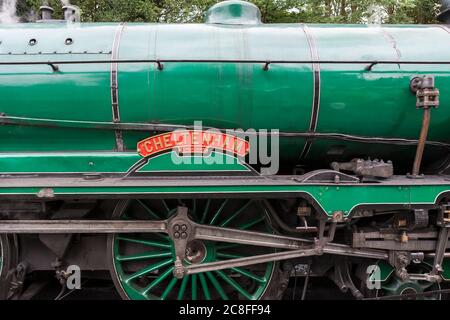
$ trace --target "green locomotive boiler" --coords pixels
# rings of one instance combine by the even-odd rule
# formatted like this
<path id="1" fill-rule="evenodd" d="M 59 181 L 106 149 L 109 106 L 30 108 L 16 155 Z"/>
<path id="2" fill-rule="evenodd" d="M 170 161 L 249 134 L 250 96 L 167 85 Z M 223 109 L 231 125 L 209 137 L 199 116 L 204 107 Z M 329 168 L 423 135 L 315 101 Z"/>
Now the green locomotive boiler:
<path id="1" fill-rule="evenodd" d="M 79 23 L 71 14 L 75 7 L 65 6 L 66 20 L 51 19 L 52 8 L 42 6 L 42 21 L 0 26 L 0 278 L 1 298 L 19 298 L 29 292 L 31 275 L 53 269 L 63 285 L 69 276 L 67 268 L 74 265 L 99 277 L 109 273 L 121 297 L 129 299 L 280 299 L 291 277 L 328 276 L 343 291 L 350 291 L 355 298 L 396 298 L 441 299 L 450 274 L 448 243 L 450 220 L 450 62 L 449 58 L 450 38 L 445 1 L 441 15 L 442 25 L 342 25 L 262 24 L 259 9 L 249 2 L 230 0 L 211 6 L 203 24 Z M 264 145 L 264 140 L 277 167 L 266 172 L 267 160 L 253 161 L 252 152 Z M 217 155 L 228 161 L 207 161 Z"/>

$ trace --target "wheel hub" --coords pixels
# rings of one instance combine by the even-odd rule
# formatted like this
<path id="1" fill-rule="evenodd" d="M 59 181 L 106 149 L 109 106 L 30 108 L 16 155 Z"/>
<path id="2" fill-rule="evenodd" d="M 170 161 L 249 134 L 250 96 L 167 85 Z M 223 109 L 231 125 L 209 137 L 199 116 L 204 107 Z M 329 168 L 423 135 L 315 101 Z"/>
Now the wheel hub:
<path id="1" fill-rule="evenodd" d="M 186 247 L 186 258 L 185 258 L 187 262 L 193 264 L 197 264 L 202 263 L 205 259 L 208 253 L 206 245 L 201 241 L 197 240 L 192 240 L 194 241 L 189 242 Z"/>
<path id="2" fill-rule="evenodd" d="M 404 295 L 406 297 L 401 299 L 404 300 L 414 300 L 417 298 L 413 296 L 409 296 L 407 295 L 412 295 L 420 293 L 424 292 L 423 291 L 419 286 L 413 283 L 407 283 L 401 288 L 400 289 L 399 295 L 403 296 Z"/>

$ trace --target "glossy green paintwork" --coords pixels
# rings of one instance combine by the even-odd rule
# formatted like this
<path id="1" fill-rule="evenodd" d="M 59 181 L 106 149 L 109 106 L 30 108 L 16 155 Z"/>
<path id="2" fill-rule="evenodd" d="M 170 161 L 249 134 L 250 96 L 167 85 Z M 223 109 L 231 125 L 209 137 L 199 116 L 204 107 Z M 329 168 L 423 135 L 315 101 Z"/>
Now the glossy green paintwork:
<path id="1" fill-rule="evenodd" d="M 310 123 L 313 94 L 313 76 L 311 64 L 271 64 L 269 71 L 263 71 L 261 64 L 183 63 L 165 63 L 163 71 L 158 71 L 153 63 L 119 64 L 119 93 L 121 122 L 153 122 L 189 124 L 201 119 L 205 125 L 226 128 L 278 129 L 282 131 L 307 131 Z M 410 77 L 419 74 L 434 74 L 441 93 L 442 108 L 433 111 L 430 139 L 448 141 L 449 109 L 445 107 L 450 101 L 449 66 L 397 65 L 376 65 L 372 72 L 364 71 L 365 65 L 331 65 L 321 64 L 321 90 L 318 132 L 335 132 L 369 136 L 417 138 L 421 119 L 421 112 L 415 109 L 415 97 L 408 91 Z M 306 36 L 300 24 L 264 25 L 191 24 L 181 25 L 126 24 L 121 39 L 118 59 L 200 59 L 277 60 L 312 60 Z M 89 121 L 112 122 L 110 64 L 89 65 L 60 65 L 60 72 L 54 73 L 49 66 L 0 66 L 0 112 L 10 116 Z M 315 39 L 321 60 L 447 60 L 450 35 L 439 26 L 391 26 L 309 25 L 308 29 Z M 25 61 L 110 59 L 116 24 L 92 24 L 70 25 L 54 23 L 50 24 L 21 24 L 0 27 L 0 61 Z M 114 132 L 69 128 L 45 128 L 2 126 L 0 151 L 111 151 L 115 149 Z M 414 147 L 377 146 L 335 141 L 315 141 L 306 162 L 328 165 L 329 160 L 347 160 L 356 155 L 391 158 L 401 163 L 412 158 Z M 285 138 L 281 143 L 282 160 L 296 161 L 302 150 L 304 139 Z M 124 137 L 127 150 L 134 150 L 137 142 L 153 133 L 125 132 Z M 431 160 L 443 155 L 428 147 L 425 160 Z M 73 46 L 63 44 L 68 36 L 74 40 Z M 34 37 L 39 42 L 34 46 L 29 46 L 28 41 Z"/>
<path id="2" fill-rule="evenodd" d="M 58 73 L 53 73 L 49 66 L 1 66 L 0 71 L 0 84 L 2 112 L 11 115 L 54 119 L 103 121 L 111 117 L 110 91 L 107 84 L 110 80 L 110 65 L 67 65 Z M 109 59 L 112 39 L 115 27 L 98 25 L 87 27 L 71 27 L 58 23 L 50 24 L 16 25 L 2 25 L 0 35 L 2 42 L 0 46 L 0 61 L 21 61 L 78 59 L 82 60 L 99 59 Z M 0 135 L 2 142 L 0 151 L 96 150 L 112 150 L 115 144 L 111 139 L 113 135 L 108 132 L 100 132 L 93 130 L 59 129 L 15 127 L 1 126 Z M 73 38 L 73 45 L 67 46 L 64 41 L 68 38 Z M 33 46 L 28 45 L 29 39 L 37 39 L 37 44 Z M 92 34 L 99 36 L 94 41 Z"/>
<path id="3" fill-rule="evenodd" d="M 143 158 L 136 153 L 90 152 L 77 153 L 73 152 L 68 153 L 32 153 L 0 154 L 0 166 L 2 173 L 6 174 L 39 173 L 125 173 L 137 162 Z M 218 172 L 228 172 L 235 171 L 248 172 L 249 170 L 245 165 L 241 164 L 237 158 L 220 153 L 212 152 L 209 156 L 205 156 L 201 162 L 197 157 L 191 158 L 178 156 L 175 152 L 169 152 L 154 157 L 149 160 L 148 164 L 142 167 L 138 172 Z"/>
<path id="4" fill-rule="evenodd" d="M 449 66 L 376 65 L 371 72 L 364 71 L 364 65 L 321 65 L 321 82 L 322 86 L 320 118 L 318 124 L 317 132 L 327 132 L 352 133 L 356 135 L 388 137 L 403 137 L 411 139 L 417 139 L 422 120 L 422 112 L 415 109 L 416 98 L 409 90 L 408 83 L 413 76 L 424 74 L 434 74 L 436 78 L 436 85 L 441 91 L 441 108 L 433 111 L 429 135 L 430 140 L 448 141 L 450 137 L 447 124 L 450 95 L 445 92 L 449 82 Z M 370 26 L 344 26 L 340 28 L 329 26 L 310 28 L 317 41 L 320 58 L 324 60 L 354 60 L 445 61 L 448 57 L 443 54 L 450 43 L 450 35 L 438 26 L 425 27 L 405 26 L 387 26 L 382 28 Z M 382 146 L 369 146 L 359 143 L 338 143 L 331 141 L 321 141 L 313 144 L 310 156 L 312 160 L 325 155 L 327 159 L 336 158 L 335 150 L 344 145 L 342 154 L 338 155 L 339 160 L 369 155 L 373 157 L 385 156 L 385 160 L 391 159 L 397 166 L 412 162 L 415 147 Z M 431 159 L 440 157 L 443 153 L 437 153 L 431 148 L 427 148 L 427 156 Z"/>
<path id="5" fill-rule="evenodd" d="M 297 185 L 291 184 L 281 185 L 277 184 L 271 185 L 262 185 L 255 181 L 255 185 L 230 185 L 222 186 L 212 183 L 207 186 L 191 186 L 187 185 L 150 187 L 146 186 L 106 186 L 80 187 L 64 186 L 52 188 L 56 197 L 70 195 L 74 196 L 95 195 L 118 195 L 125 194 L 135 197 L 139 195 L 156 194 L 232 194 L 255 193 L 271 195 L 279 193 L 297 195 L 309 195 L 326 214 L 331 216 L 335 211 L 342 211 L 348 217 L 359 205 L 373 205 L 394 204 L 406 207 L 424 204 L 431 205 L 435 204 L 439 196 L 445 193 L 450 193 L 450 185 L 423 185 L 397 186 L 375 185 L 344 185 L 340 186 L 332 185 Z M 0 187 L 0 195 L 14 197 L 21 195 L 37 196 L 40 191 L 49 184 L 39 184 L 35 187 Z"/>

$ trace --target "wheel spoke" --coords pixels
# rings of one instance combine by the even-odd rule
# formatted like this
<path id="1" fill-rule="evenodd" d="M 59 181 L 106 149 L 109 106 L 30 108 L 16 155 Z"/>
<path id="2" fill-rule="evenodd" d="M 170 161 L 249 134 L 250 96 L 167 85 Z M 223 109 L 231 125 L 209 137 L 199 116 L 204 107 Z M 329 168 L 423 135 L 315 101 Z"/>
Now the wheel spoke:
<path id="1" fill-rule="evenodd" d="M 246 230 L 264 221 L 265 219 L 264 217 L 260 217 L 256 219 L 254 219 L 244 224 L 241 224 L 237 226 L 237 228 L 242 230 Z"/>
<path id="2" fill-rule="evenodd" d="M 197 208 L 197 201 L 196 199 L 192 199 L 192 209 L 191 213 L 193 220 L 198 221 Z"/>
<path id="3" fill-rule="evenodd" d="M 192 276 L 191 283 L 191 296 L 192 300 L 197 300 L 197 274 L 193 274 Z"/>
<path id="4" fill-rule="evenodd" d="M 248 202 L 232 215 L 226 220 L 220 224 L 220 227 L 225 227 L 236 218 L 246 210 L 249 205 L 253 202 L 253 200 L 249 200 Z"/>
<path id="5" fill-rule="evenodd" d="M 182 300 L 187 286 L 190 275 L 189 277 L 188 275 L 183 278 L 178 294 L 177 299 L 178 300 Z"/>
<path id="6" fill-rule="evenodd" d="M 218 281 L 217 280 L 211 272 L 206 272 L 206 274 L 208 278 L 212 284 L 223 300 L 229 300 L 229 299 L 225 292 Z"/>
<path id="7" fill-rule="evenodd" d="M 204 223 L 206 218 L 207 213 L 208 213 L 211 202 L 211 199 L 208 199 L 203 212 L 202 217 L 200 220 L 200 223 Z"/>
<path id="8" fill-rule="evenodd" d="M 424 281 L 418 281 L 418 285 L 424 290 L 422 291 L 425 291 L 434 285 L 436 283 Z"/>
<path id="9" fill-rule="evenodd" d="M 250 300 L 254 299 L 253 298 L 252 295 L 251 295 L 245 290 L 235 281 L 227 275 L 222 271 L 220 270 L 216 270 L 218 271 L 215 271 L 222 279 L 235 289 L 245 297 Z"/>
<path id="10" fill-rule="evenodd" d="M 242 255 L 235 254 L 223 253 L 219 252 L 215 255 L 217 255 L 217 257 L 230 259 L 236 259 L 246 257 Z"/>
<path id="11" fill-rule="evenodd" d="M 228 201 L 228 199 L 225 199 L 221 205 L 212 218 L 209 223 L 210 225 L 214 225 L 216 221 L 220 215 L 226 205 Z"/>
<path id="12" fill-rule="evenodd" d="M 160 220 L 161 218 L 161 217 L 157 215 L 154 211 L 149 208 L 147 204 L 146 204 L 141 200 L 137 200 L 138 203 L 146 210 L 150 217 L 154 218 L 156 220 Z"/>
<path id="13" fill-rule="evenodd" d="M 151 218 L 155 219 L 156 220 L 161 220 L 162 218 L 158 215 L 145 203 L 141 200 L 137 200 L 138 203 L 144 208 Z M 164 234 L 159 233 L 155 233 L 157 236 L 168 241 L 169 241 L 169 236 Z"/>
<path id="14" fill-rule="evenodd" d="M 146 287 L 142 293 L 143 295 L 147 295 L 150 291 L 151 290 L 157 286 L 165 279 L 170 275 L 172 274 L 174 267 L 175 266 L 172 266 L 154 280 Z"/>
<path id="15" fill-rule="evenodd" d="M 221 250 L 225 250 L 235 248 L 241 245 L 239 244 L 229 243 L 225 243 L 227 244 L 220 245 L 219 244 L 216 248 L 217 251 Z"/>
<path id="16" fill-rule="evenodd" d="M 178 279 L 174 277 L 173 277 L 169 284 L 167 286 L 160 298 L 161 300 L 165 300 L 169 294 L 170 293 L 177 282 Z"/>
<path id="17" fill-rule="evenodd" d="M 202 287 L 204 295 L 207 300 L 211 300 L 211 296 L 209 290 L 208 285 L 207 285 L 205 276 L 201 273 L 200 272 L 199 277 Z"/>
<path id="18" fill-rule="evenodd" d="M 195 214 L 197 207 L 197 203 L 195 197 L 192 201 L 192 210 Z"/>
<path id="19" fill-rule="evenodd" d="M 146 252 L 138 254 L 133 255 L 121 256 L 120 255 L 116 257 L 117 262 L 118 261 L 130 261 L 141 260 L 158 258 L 169 257 L 173 254 L 172 253 L 168 251 L 166 252 Z"/>
<path id="20" fill-rule="evenodd" d="M 125 277 L 125 282 L 127 283 L 137 278 L 154 271 L 166 266 L 172 263 L 172 259 L 168 259 L 154 264 L 152 264 L 136 272 L 129 276 Z"/>
<path id="21" fill-rule="evenodd" d="M 120 236 L 121 237 L 117 237 L 118 240 L 123 241 L 135 243 L 144 245 L 149 246 L 161 248 L 170 249 L 171 247 L 171 245 L 169 244 L 153 240 L 136 239 L 128 237 L 124 237 Z"/>
<path id="22" fill-rule="evenodd" d="M 230 269 L 244 276 L 254 280 L 257 282 L 262 284 L 266 283 L 267 280 L 264 278 L 260 277 L 249 271 L 248 270 L 236 267 Z"/>
<path id="23" fill-rule="evenodd" d="M 165 200 L 163 199 L 161 199 L 161 201 L 165 210 L 166 210 L 166 217 L 168 217 L 170 212 L 170 209 L 167 204 Z"/>

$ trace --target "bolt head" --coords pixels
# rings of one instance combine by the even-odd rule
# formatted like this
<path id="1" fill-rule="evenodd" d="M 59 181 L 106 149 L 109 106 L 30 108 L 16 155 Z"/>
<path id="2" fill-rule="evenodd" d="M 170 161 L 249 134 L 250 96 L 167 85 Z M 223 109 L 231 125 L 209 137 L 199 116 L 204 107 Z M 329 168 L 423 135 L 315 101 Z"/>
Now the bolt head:
<path id="1" fill-rule="evenodd" d="M 183 268 L 175 268 L 173 272 L 174 277 L 178 279 L 182 279 L 184 275 L 184 271 Z"/>

